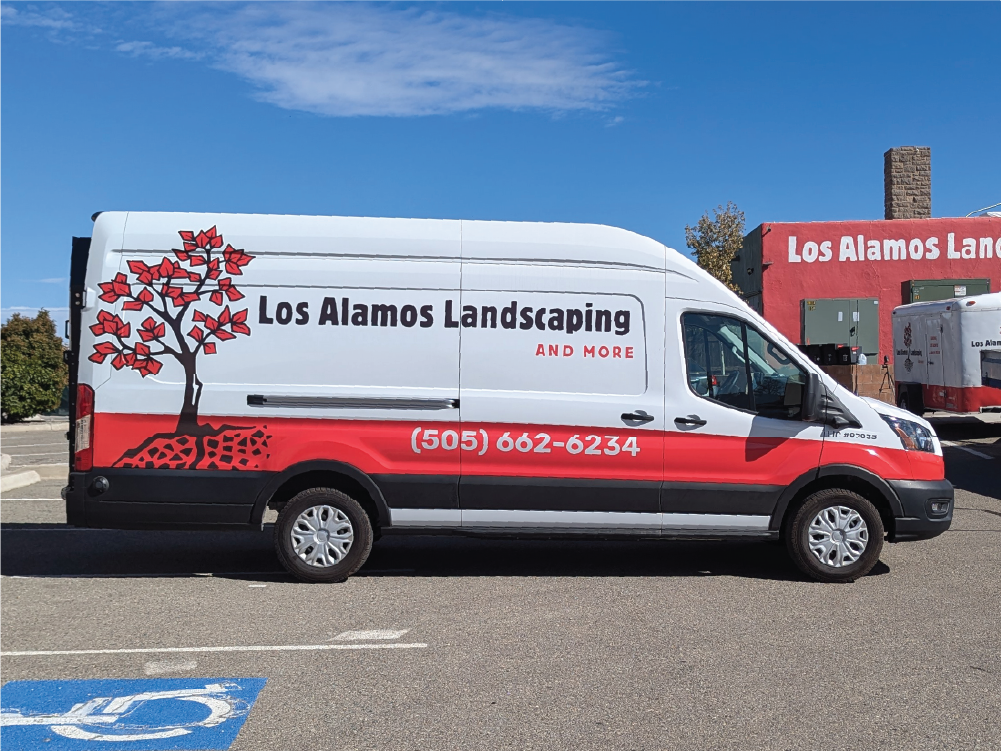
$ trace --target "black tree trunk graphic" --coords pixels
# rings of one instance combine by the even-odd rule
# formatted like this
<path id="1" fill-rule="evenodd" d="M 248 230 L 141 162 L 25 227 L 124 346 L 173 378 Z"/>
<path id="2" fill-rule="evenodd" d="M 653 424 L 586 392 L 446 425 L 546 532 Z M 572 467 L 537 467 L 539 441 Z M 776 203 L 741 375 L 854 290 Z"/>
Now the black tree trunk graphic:
<path id="1" fill-rule="evenodd" d="M 203 386 L 197 375 L 196 369 L 195 354 L 188 352 L 177 358 L 183 366 L 185 374 L 185 385 L 183 401 L 176 430 L 177 434 L 192 433 L 198 431 L 198 409 Z"/>

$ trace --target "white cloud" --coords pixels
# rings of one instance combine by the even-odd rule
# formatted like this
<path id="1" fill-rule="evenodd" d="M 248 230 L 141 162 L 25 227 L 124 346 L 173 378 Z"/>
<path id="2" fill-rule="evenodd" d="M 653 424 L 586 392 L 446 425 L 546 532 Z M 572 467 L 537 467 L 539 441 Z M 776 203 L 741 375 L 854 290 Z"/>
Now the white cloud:
<path id="1" fill-rule="evenodd" d="M 157 8 L 148 19 L 172 39 L 169 47 L 146 42 L 121 42 L 119 51 L 152 57 L 196 57 L 245 79 L 258 89 L 257 98 L 280 107 L 331 116 L 414 116 L 459 113 L 492 108 L 560 112 L 606 110 L 646 85 L 609 56 L 607 35 L 593 30 L 539 19 L 512 16 L 460 14 L 414 7 L 350 4 L 223 5 L 194 15 L 185 4 Z"/>
<path id="2" fill-rule="evenodd" d="M 67 6 L 2 6 L 2 24 L 37 28 L 51 40 L 109 47 L 122 54 L 157 61 L 178 60 L 197 61 L 242 77 L 254 87 L 256 98 L 280 107 L 328 116 L 416 116 L 466 113 L 491 109 L 546 111 L 555 115 L 576 111 L 606 111 L 647 85 L 611 56 L 609 35 L 600 31 L 543 19 L 493 13 L 440 11 L 437 6 L 306 3 L 224 3 L 210 6 L 184 3 L 141 5 L 79 3 Z"/>
<path id="3" fill-rule="evenodd" d="M 71 14 L 59 7 L 50 7 L 42 11 L 32 4 L 21 10 L 17 9 L 8 5 L 2 5 L 0 9 L 0 22 L 7 25 L 33 26 L 53 30 L 71 30 L 79 27 L 78 23 Z"/>
<path id="4" fill-rule="evenodd" d="M 160 46 L 148 41 L 130 41 L 118 43 L 115 47 L 116 51 L 137 56 L 143 56 L 155 59 L 187 59 L 192 60 L 199 59 L 203 56 L 177 46 L 167 47 Z"/>

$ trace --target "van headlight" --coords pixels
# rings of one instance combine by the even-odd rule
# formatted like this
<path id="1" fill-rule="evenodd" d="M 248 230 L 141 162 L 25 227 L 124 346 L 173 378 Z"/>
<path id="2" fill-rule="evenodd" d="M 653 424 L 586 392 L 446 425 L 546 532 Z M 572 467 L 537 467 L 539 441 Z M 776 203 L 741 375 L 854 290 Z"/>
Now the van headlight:
<path id="1" fill-rule="evenodd" d="M 904 449 L 909 450 L 935 452 L 934 434 L 927 428 L 915 422 L 908 420 L 883 414 L 879 414 L 896 434 L 901 441 Z"/>

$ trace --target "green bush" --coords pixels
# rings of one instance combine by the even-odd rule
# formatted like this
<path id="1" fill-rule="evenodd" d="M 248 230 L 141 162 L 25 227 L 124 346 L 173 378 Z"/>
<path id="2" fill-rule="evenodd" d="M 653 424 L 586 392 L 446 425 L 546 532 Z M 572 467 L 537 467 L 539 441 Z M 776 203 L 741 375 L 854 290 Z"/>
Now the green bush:
<path id="1" fill-rule="evenodd" d="M 63 342 L 56 332 L 56 326 L 46 310 L 41 310 L 34 319 L 15 314 L 0 328 L 0 410 L 4 422 L 15 422 L 59 407 L 68 376 L 67 368 L 63 361 Z"/>

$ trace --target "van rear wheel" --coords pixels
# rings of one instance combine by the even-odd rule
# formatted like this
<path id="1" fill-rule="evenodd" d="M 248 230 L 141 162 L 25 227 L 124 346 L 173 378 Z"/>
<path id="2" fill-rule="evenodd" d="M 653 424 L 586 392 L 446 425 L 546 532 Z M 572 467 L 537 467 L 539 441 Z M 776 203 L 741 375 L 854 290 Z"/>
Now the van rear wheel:
<path id="1" fill-rule="evenodd" d="M 884 530 L 879 512 L 867 499 L 851 491 L 836 488 L 822 490 L 809 496 L 794 514 L 786 530 L 786 545 L 792 559 L 803 572 L 817 580 L 825 582 L 852 582 L 868 573 L 879 559 L 883 544 Z"/>
<path id="2" fill-rule="evenodd" d="M 300 492 L 287 503 L 279 514 L 274 531 L 274 544 L 279 559 L 287 570 L 300 581 L 327 583 L 344 581 L 364 564 L 370 552 L 373 540 L 373 532 L 368 516 L 358 502 L 340 491 L 330 488 L 312 488 Z"/>

